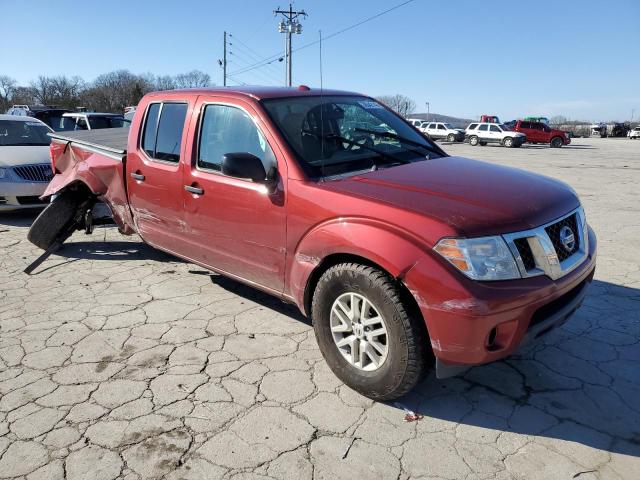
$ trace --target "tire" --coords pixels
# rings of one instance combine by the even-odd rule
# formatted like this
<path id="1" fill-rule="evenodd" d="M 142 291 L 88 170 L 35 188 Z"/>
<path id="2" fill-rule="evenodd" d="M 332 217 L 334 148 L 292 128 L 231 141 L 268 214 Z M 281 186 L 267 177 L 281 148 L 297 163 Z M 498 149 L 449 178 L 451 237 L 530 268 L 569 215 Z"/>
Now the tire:
<path id="1" fill-rule="evenodd" d="M 92 206 L 94 202 L 93 198 L 88 197 L 79 192 L 69 191 L 65 191 L 54 199 L 38 216 L 30 227 L 27 238 L 32 243 L 43 250 L 47 249 L 57 242 L 63 243 L 84 221 L 83 217 L 86 210 Z"/>
<path id="2" fill-rule="evenodd" d="M 481 146 L 486 146 L 487 144 L 487 142 L 485 141 L 480 141 L 479 144 Z"/>
<path id="3" fill-rule="evenodd" d="M 559 137 L 555 137 L 551 139 L 550 146 L 552 148 L 559 148 L 563 146 L 563 140 Z"/>
<path id="4" fill-rule="evenodd" d="M 469 144 L 472 146 L 476 146 L 480 143 L 478 137 L 476 136 L 471 136 L 469 139 Z"/>
<path id="5" fill-rule="evenodd" d="M 447 137 L 447 141 L 449 142 L 453 142 L 455 141 L 455 137 L 454 134 L 449 134 Z"/>
<path id="6" fill-rule="evenodd" d="M 316 339 L 326 362 L 336 376 L 352 389 L 374 400 L 383 401 L 395 399 L 409 392 L 420 380 L 433 364 L 433 353 L 427 349 L 428 339 L 424 322 L 392 278 L 385 273 L 372 267 L 354 263 L 344 263 L 329 268 L 318 281 L 313 297 L 311 312 Z M 383 319 L 369 327 L 369 332 L 386 330 L 383 336 L 377 336 L 378 348 L 368 347 L 378 356 L 379 364 L 375 364 L 372 357 L 358 355 L 360 366 L 347 358 L 364 344 L 369 345 L 366 331 L 339 307 L 338 302 L 351 300 L 350 307 L 358 318 L 362 303 L 354 302 L 354 298 L 362 297 L 369 302 L 368 314 Z M 352 347 L 350 341 L 339 348 L 337 337 L 344 339 L 350 338 L 355 339 Z M 336 331 L 336 321 L 348 326 L 348 330 Z M 335 310 L 342 312 L 343 321 L 339 320 Z M 378 347 L 382 348 L 386 353 L 379 353 Z"/>
<path id="7" fill-rule="evenodd" d="M 512 148 L 514 145 L 514 141 L 512 137 L 505 137 L 503 140 L 503 146 L 508 148 Z"/>

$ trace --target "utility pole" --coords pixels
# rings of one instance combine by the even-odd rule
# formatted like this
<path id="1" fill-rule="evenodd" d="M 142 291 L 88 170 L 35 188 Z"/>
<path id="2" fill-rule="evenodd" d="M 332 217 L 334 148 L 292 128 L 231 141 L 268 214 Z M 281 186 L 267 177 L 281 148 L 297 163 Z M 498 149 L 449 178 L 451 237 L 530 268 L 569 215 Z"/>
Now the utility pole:
<path id="1" fill-rule="evenodd" d="M 227 74 L 226 76 L 227 68 L 227 33 L 228 32 L 224 31 L 224 35 L 223 62 L 223 86 L 227 86 Z"/>
<path id="2" fill-rule="evenodd" d="M 280 8 L 274 11 L 274 15 L 282 15 L 283 19 L 279 24 L 279 32 L 285 34 L 285 83 L 287 87 L 292 85 L 292 33 L 301 34 L 302 32 L 302 25 L 297 19 L 302 16 L 307 17 L 305 10 L 297 11 L 292 10 L 292 4 L 289 5 L 289 10 L 280 10 Z"/>
<path id="3" fill-rule="evenodd" d="M 218 59 L 218 63 L 219 65 L 223 70 L 223 86 L 227 86 L 227 33 L 228 32 L 224 31 L 223 40 L 223 59 Z"/>
<path id="4" fill-rule="evenodd" d="M 425 102 L 427 107 L 427 121 L 430 121 L 430 104 L 429 102 Z"/>

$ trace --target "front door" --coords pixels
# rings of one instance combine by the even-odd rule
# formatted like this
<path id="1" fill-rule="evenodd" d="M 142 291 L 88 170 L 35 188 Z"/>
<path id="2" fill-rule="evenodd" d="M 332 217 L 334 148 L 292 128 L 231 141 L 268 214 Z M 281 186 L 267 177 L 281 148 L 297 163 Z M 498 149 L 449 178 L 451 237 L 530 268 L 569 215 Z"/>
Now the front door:
<path id="1" fill-rule="evenodd" d="M 284 203 L 284 182 L 286 178 L 286 165 L 278 155 L 274 140 L 252 106 L 240 100 L 221 99 L 213 97 L 199 97 L 196 109 L 198 120 L 193 127 L 196 140 L 191 146 L 190 164 L 184 171 L 182 197 L 184 201 L 186 236 L 192 244 L 191 257 L 200 263 L 279 292 L 283 291 L 284 281 L 286 218 Z M 238 152 L 252 153 L 261 159 L 267 172 L 272 168 L 277 168 L 281 179 L 274 193 L 268 192 L 264 185 L 224 175 L 220 170 L 224 154 Z"/>

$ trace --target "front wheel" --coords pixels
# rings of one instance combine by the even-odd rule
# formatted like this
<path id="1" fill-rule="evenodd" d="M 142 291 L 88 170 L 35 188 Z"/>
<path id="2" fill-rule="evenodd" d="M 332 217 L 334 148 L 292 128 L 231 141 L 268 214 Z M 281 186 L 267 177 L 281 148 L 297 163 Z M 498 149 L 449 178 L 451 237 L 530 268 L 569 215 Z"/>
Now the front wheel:
<path id="1" fill-rule="evenodd" d="M 469 139 L 469 144 L 472 146 L 476 146 L 479 144 L 479 140 L 477 136 L 471 136 Z"/>
<path id="2" fill-rule="evenodd" d="M 514 142 L 512 137 L 506 137 L 503 141 L 503 145 L 508 148 L 509 148 L 513 147 L 514 143 Z"/>
<path id="3" fill-rule="evenodd" d="M 563 140 L 559 137 L 554 137 L 551 141 L 550 146 L 553 148 L 558 148 L 562 147 L 563 143 Z"/>
<path id="4" fill-rule="evenodd" d="M 455 137 L 454 134 L 449 134 L 447 137 L 447 141 L 449 142 L 453 142 L 455 141 Z"/>
<path id="5" fill-rule="evenodd" d="M 344 263 L 332 267 L 325 272 L 318 282 L 313 296 L 312 315 L 314 330 L 321 351 L 327 363 L 336 376 L 351 388 L 374 400 L 392 400 L 409 392 L 418 382 L 432 363 L 433 357 L 427 349 L 428 341 L 424 322 L 394 280 L 385 273 L 372 267 L 353 263 Z"/>

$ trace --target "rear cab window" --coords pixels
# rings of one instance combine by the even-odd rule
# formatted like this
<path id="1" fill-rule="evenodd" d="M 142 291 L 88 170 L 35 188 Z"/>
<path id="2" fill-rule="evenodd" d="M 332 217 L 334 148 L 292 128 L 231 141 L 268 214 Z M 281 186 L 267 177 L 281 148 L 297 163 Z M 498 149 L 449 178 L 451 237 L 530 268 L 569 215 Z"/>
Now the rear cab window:
<path id="1" fill-rule="evenodd" d="M 143 133 L 142 144 L 142 148 L 150 159 L 173 163 L 178 163 L 180 160 L 180 153 L 182 142 L 183 133 L 188 104 L 183 102 L 161 102 L 149 104 L 146 115 Z"/>

